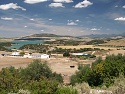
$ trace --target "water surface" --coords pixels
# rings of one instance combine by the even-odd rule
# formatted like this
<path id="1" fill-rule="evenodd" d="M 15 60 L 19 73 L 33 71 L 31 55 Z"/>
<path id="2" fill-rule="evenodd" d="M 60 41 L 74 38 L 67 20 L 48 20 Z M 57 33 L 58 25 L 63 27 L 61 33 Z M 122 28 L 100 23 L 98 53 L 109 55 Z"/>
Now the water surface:
<path id="1" fill-rule="evenodd" d="M 19 40 L 15 40 L 11 42 L 13 43 L 11 47 L 7 47 L 10 49 L 11 49 L 15 48 L 18 49 L 22 46 L 28 44 L 43 44 L 44 41 L 42 40 L 24 40 L 26 41 Z"/>

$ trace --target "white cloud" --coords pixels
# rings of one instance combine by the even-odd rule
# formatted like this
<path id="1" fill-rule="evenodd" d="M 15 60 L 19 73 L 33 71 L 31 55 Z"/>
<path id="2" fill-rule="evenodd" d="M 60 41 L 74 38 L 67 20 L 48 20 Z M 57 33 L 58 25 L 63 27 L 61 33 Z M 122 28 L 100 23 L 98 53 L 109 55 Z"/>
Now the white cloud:
<path id="1" fill-rule="evenodd" d="M 67 20 L 68 22 L 72 22 L 74 20 Z"/>
<path id="2" fill-rule="evenodd" d="M 74 1 L 72 0 L 53 0 L 54 2 L 63 3 L 70 3 Z"/>
<path id="3" fill-rule="evenodd" d="M 93 28 L 90 30 L 95 31 L 99 30 L 101 29 Z"/>
<path id="4" fill-rule="evenodd" d="M 27 28 L 27 26 L 23 26 L 26 28 Z"/>
<path id="5" fill-rule="evenodd" d="M 125 4 L 124 6 L 121 7 L 124 8 L 125 8 Z"/>
<path id="6" fill-rule="evenodd" d="M 118 6 L 119 5 L 114 6 L 117 8 Z"/>
<path id="7" fill-rule="evenodd" d="M 32 19 L 29 20 L 34 21 L 33 17 Z"/>
<path id="8" fill-rule="evenodd" d="M 78 8 L 84 8 L 89 7 L 87 6 L 94 4 L 87 0 L 82 1 L 84 2 L 80 2 L 73 7 Z"/>
<path id="9" fill-rule="evenodd" d="M 45 30 L 41 30 L 39 31 L 43 31 Z"/>
<path id="10" fill-rule="evenodd" d="M 52 19 L 49 19 L 50 22 Z"/>
<path id="11" fill-rule="evenodd" d="M 76 20 L 76 22 L 79 22 L 79 20 Z"/>
<path id="12" fill-rule="evenodd" d="M 67 25 L 77 25 L 77 23 L 73 22 L 68 22 Z"/>
<path id="13" fill-rule="evenodd" d="M 115 20 L 121 21 L 125 21 L 125 17 L 121 17 L 114 19 Z"/>
<path id="14" fill-rule="evenodd" d="M 12 3 L 7 4 L 1 5 L 0 4 L 0 9 L 4 10 L 13 9 L 21 9 L 25 11 L 26 11 L 26 9 L 22 7 L 17 5 L 17 2 L 16 4 Z"/>
<path id="15" fill-rule="evenodd" d="M 48 7 L 64 7 L 62 3 L 52 3 L 48 5 L 50 6 Z"/>
<path id="16" fill-rule="evenodd" d="M 13 18 L 3 17 L 0 18 L 3 20 L 13 20 Z"/>
<path id="17" fill-rule="evenodd" d="M 47 1 L 48 0 L 26 0 L 23 2 L 30 4 L 34 4 Z"/>

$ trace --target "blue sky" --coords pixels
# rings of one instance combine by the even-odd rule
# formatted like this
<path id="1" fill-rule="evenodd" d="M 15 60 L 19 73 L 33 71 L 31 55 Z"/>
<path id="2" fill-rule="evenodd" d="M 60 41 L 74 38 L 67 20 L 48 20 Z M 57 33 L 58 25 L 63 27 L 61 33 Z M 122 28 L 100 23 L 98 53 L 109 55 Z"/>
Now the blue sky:
<path id="1" fill-rule="evenodd" d="M 60 35 L 65 35 L 78 36 L 92 34 L 117 34 L 124 33 L 125 31 L 125 0 L 0 0 L 0 37 L 19 37 L 29 35 L 31 34 L 48 33 Z"/>

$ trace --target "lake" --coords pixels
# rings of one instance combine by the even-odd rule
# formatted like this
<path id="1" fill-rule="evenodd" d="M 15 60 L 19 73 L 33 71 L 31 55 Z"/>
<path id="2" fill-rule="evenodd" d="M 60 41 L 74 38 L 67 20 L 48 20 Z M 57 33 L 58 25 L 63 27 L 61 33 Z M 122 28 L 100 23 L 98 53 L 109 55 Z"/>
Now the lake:
<path id="1" fill-rule="evenodd" d="M 28 40 L 22 41 L 18 40 L 15 40 L 11 42 L 15 44 L 12 44 L 12 46 L 7 48 L 9 49 L 13 49 L 14 48 L 18 49 L 22 46 L 28 44 L 43 44 L 44 42 L 44 40 Z"/>

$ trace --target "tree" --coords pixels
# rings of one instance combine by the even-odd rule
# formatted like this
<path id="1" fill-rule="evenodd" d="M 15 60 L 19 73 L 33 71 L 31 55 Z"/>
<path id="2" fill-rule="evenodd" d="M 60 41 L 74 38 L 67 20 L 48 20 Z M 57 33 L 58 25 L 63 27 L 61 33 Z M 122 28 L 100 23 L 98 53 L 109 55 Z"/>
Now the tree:
<path id="1" fill-rule="evenodd" d="M 48 79 L 55 79 L 56 81 L 63 82 L 63 79 L 61 75 L 62 74 L 52 73 L 52 71 L 49 67 L 46 62 L 42 62 L 39 60 L 35 60 L 29 65 L 28 66 L 28 67 L 24 69 L 21 70 L 21 72 L 23 79 L 28 80 L 37 80 L 38 81 L 42 78 L 40 77 L 44 77 Z"/>
<path id="2" fill-rule="evenodd" d="M 65 57 L 69 57 L 70 56 L 69 52 L 64 52 L 63 55 Z"/>
<path id="3" fill-rule="evenodd" d="M 43 78 L 45 77 L 41 78 L 40 77 L 39 81 L 34 81 L 30 80 L 28 84 L 27 82 L 27 86 L 26 89 L 30 90 L 31 93 L 32 91 L 32 94 L 53 94 L 57 91 L 59 83 L 55 80 L 50 80 L 47 78 Z"/>
<path id="4" fill-rule="evenodd" d="M 20 52 L 20 54 L 22 57 L 25 53 L 26 52 Z"/>
<path id="5" fill-rule="evenodd" d="M 91 70 L 90 69 L 90 65 L 82 66 L 84 65 L 78 65 L 78 67 L 79 71 L 78 71 L 73 75 L 72 75 L 70 79 L 70 83 L 73 85 L 75 85 L 75 83 L 80 83 L 89 81 L 88 80 L 88 75 L 90 74 Z"/>
<path id="6" fill-rule="evenodd" d="M 22 72 L 21 70 L 23 78 L 25 78 L 25 80 L 28 79 L 32 80 L 36 80 L 39 81 L 42 76 L 45 76 L 47 78 L 52 77 L 52 72 L 48 65 L 47 66 L 46 62 L 43 62 L 43 63 L 39 60 L 35 60 L 29 65 L 28 66 L 28 67 L 24 69 L 22 69 Z"/>
<path id="7" fill-rule="evenodd" d="M 0 72 L 0 94 L 7 94 L 7 92 L 9 92 L 14 91 L 12 92 L 17 92 L 19 88 L 22 88 L 26 85 L 22 82 L 24 81 L 21 79 L 20 71 L 18 68 L 18 70 L 13 67 L 9 67 L 11 68 L 3 68 Z"/>

